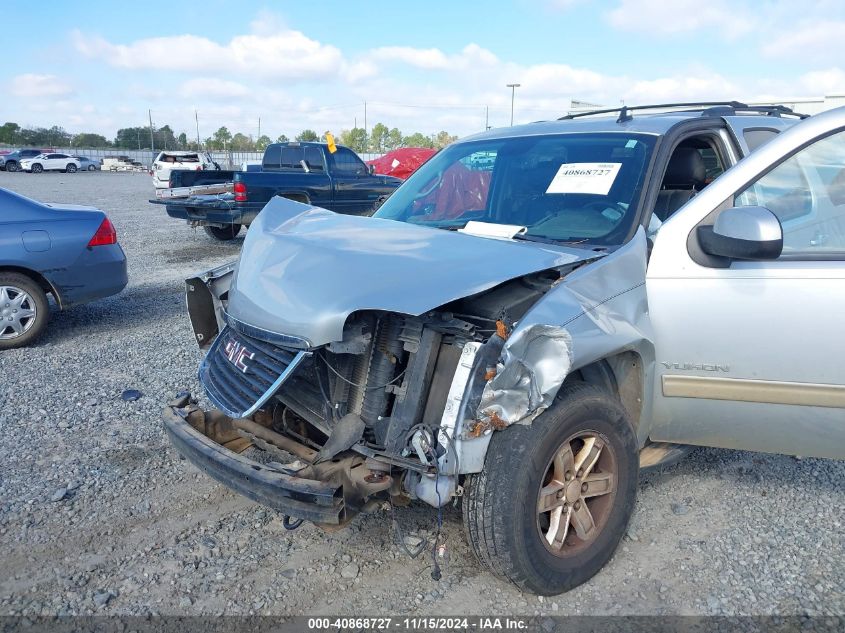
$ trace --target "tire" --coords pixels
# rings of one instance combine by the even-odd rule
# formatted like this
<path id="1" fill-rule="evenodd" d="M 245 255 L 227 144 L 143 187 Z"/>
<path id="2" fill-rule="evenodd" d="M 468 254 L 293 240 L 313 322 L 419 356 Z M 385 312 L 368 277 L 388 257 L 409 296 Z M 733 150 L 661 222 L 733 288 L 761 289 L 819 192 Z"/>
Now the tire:
<path id="1" fill-rule="evenodd" d="M 0 350 L 22 347 L 28 345 L 40 335 L 49 320 L 49 306 L 45 292 L 41 288 L 34 280 L 22 274 L 0 272 Z M 31 317 L 22 318 L 21 313 L 24 309 L 33 313 Z M 19 305 L 15 304 L 21 300 L 22 293 L 25 297 Z"/>
<path id="2" fill-rule="evenodd" d="M 207 234 L 217 240 L 222 241 L 229 241 L 235 238 L 240 233 L 242 225 L 240 224 L 233 224 L 224 227 L 206 226 L 203 227 Z"/>
<path id="3" fill-rule="evenodd" d="M 11 162 L 6 163 L 5 168 L 7 172 L 15 172 L 19 170 L 19 168 L 18 164 L 14 161 L 9 161 Z"/>
<path id="4" fill-rule="evenodd" d="M 542 595 L 555 595 L 569 590 L 587 581 L 608 562 L 624 534 L 635 504 L 638 473 L 637 441 L 631 424 L 620 402 L 602 389 L 583 383 L 574 383 L 563 387 L 554 405 L 528 425 L 516 425 L 493 434 L 487 453 L 483 472 L 465 477 L 463 500 L 463 521 L 468 540 L 477 558 L 495 574 L 512 582 L 524 591 Z M 576 473 L 557 477 L 556 462 L 577 467 L 583 450 L 587 450 L 581 463 L 588 472 L 586 484 Z M 552 518 L 556 510 L 541 514 L 539 505 L 541 497 L 560 505 L 559 525 L 567 527 L 566 531 L 551 530 Z M 595 522 L 591 532 L 574 526 L 576 518 L 585 514 Z M 547 531 L 563 536 L 561 544 L 549 543 Z M 574 461 L 555 457 L 564 454 L 567 444 Z M 600 444 L 600 451 L 592 462 L 592 451 Z M 599 489 L 612 484 L 612 490 L 603 494 Z M 565 508 L 572 508 L 573 518 L 568 520 Z M 552 492 L 542 497 L 541 488 Z"/>
<path id="5" fill-rule="evenodd" d="M 65 171 L 67 172 L 65 173 L 76 173 L 78 169 L 76 165 L 73 163 L 69 163 L 66 167 Z"/>
<path id="6" fill-rule="evenodd" d="M 89 165 L 87 169 L 87 171 L 92 172 L 96 170 L 95 166 L 93 165 Z"/>
<path id="7" fill-rule="evenodd" d="M 31 166 L 31 172 L 34 173 L 42 173 L 44 170 L 42 165 L 37 163 Z"/>

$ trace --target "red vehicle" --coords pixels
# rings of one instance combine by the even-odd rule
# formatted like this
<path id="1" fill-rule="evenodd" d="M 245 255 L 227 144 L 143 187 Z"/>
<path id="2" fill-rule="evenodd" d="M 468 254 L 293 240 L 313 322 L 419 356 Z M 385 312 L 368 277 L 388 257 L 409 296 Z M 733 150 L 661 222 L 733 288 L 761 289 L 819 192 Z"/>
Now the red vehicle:
<path id="1" fill-rule="evenodd" d="M 389 152 L 383 156 L 379 158 L 367 161 L 368 165 L 372 165 L 377 174 L 393 176 L 405 180 L 424 163 L 432 156 L 436 153 L 436 150 L 425 148 L 400 148 Z"/>

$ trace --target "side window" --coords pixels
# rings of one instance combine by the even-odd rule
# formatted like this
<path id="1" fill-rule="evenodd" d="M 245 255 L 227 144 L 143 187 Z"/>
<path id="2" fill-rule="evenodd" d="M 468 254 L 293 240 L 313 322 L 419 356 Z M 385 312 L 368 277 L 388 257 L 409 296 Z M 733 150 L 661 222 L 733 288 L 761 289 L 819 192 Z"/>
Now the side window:
<path id="1" fill-rule="evenodd" d="M 333 155 L 334 159 L 334 171 L 341 175 L 362 175 L 367 173 L 366 167 L 357 155 L 347 148 L 340 147 Z"/>
<path id="2" fill-rule="evenodd" d="M 277 145 L 270 145 L 265 151 L 262 163 L 264 169 L 279 169 L 281 166 L 281 146 Z"/>
<path id="3" fill-rule="evenodd" d="M 778 130 L 758 128 L 750 128 L 744 130 L 743 133 L 744 138 L 749 149 L 752 152 L 773 138 L 778 134 Z"/>
<path id="4" fill-rule="evenodd" d="M 46 155 L 47 160 L 48 159 L 54 159 L 61 158 L 62 156 L 58 154 L 50 154 Z"/>
<path id="5" fill-rule="evenodd" d="M 304 159 L 309 168 L 313 172 L 322 172 L 326 169 L 324 168 L 323 153 L 319 147 L 311 146 L 307 146 L 304 151 Z"/>
<path id="6" fill-rule="evenodd" d="M 739 206 L 756 205 L 766 207 L 778 216 L 783 227 L 784 239 L 783 258 L 796 259 L 804 258 L 811 259 L 818 256 L 845 255 L 845 132 L 840 132 L 821 139 L 792 155 L 735 197 L 735 204 Z"/>
<path id="7" fill-rule="evenodd" d="M 302 170 L 301 162 L 303 159 L 303 149 L 300 147 L 292 147 L 288 146 L 282 147 L 281 154 L 281 169 L 297 169 Z"/>

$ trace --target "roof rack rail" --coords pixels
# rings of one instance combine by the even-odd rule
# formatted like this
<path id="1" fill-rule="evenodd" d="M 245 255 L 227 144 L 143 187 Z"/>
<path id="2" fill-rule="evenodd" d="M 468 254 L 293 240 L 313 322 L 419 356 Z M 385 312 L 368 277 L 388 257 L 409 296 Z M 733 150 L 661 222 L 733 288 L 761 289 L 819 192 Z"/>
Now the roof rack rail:
<path id="1" fill-rule="evenodd" d="M 569 114 L 559 118 L 558 120 L 569 120 L 584 117 L 605 114 L 620 113 L 617 122 L 622 123 L 633 119 L 631 112 L 639 110 L 647 110 L 677 108 L 683 108 L 689 111 L 701 110 L 703 116 L 730 115 L 739 112 L 757 112 L 764 113 L 769 116 L 796 116 L 803 119 L 810 116 L 794 112 L 786 106 L 775 104 L 753 106 L 737 101 L 715 102 L 685 102 L 632 106 L 624 106 Z"/>

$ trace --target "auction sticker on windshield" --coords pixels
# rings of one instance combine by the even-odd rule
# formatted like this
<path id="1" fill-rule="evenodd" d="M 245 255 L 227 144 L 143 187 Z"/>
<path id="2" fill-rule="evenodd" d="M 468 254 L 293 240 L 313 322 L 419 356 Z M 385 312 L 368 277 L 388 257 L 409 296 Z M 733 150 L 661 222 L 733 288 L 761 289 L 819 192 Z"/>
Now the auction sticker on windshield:
<path id="1" fill-rule="evenodd" d="M 622 163 L 567 163 L 561 165 L 558 171 L 545 192 L 551 194 L 559 193 L 607 195 L 618 174 Z"/>

